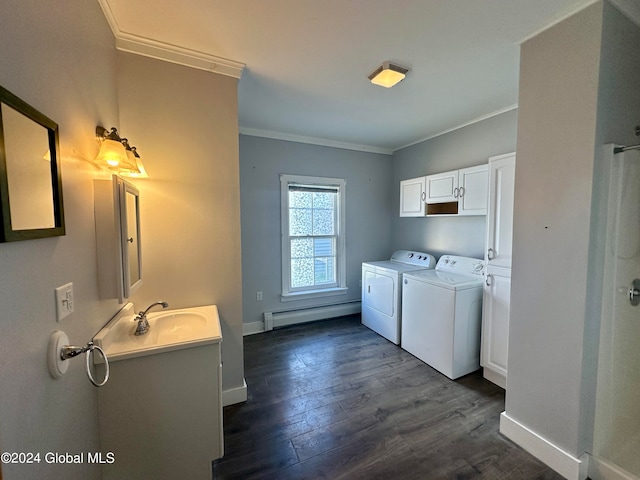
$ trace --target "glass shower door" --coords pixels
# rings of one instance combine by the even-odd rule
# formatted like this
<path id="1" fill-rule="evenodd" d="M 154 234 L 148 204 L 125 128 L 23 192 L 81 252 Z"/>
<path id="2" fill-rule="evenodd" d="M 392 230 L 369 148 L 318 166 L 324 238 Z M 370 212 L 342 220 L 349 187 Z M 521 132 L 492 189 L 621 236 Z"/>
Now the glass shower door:
<path id="1" fill-rule="evenodd" d="M 609 465 L 592 478 L 640 478 L 640 304 L 640 221 L 640 150 L 631 150 L 614 155 L 611 148 L 609 159 L 611 163 L 611 172 L 604 280 L 605 281 L 599 357 L 598 379 L 594 441 L 594 455 L 597 461 Z"/>

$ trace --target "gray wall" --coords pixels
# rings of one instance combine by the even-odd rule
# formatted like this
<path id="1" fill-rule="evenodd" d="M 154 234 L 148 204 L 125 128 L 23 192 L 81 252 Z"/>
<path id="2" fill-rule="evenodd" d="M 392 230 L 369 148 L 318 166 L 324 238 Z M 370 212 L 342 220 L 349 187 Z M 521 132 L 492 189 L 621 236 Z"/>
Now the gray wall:
<path id="1" fill-rule="evenodd" d="M 400 218 L 398 214 L 399 210 L 399 184 L 401 180 L 487 163 L 489 157 L 515 151 L 516 137 L 517 109 L 456 130 L 395 152 L 393 163 L 392 192 L 392 250 L 405 249 L 423 251 L 433 254 L 437 258 L 443 254 L 453 254 L 480 258 L 484 258 L 486 223 L 486 216 L 426 218 Z"/>
<path id="2" fill-rule="evenodd" d="M 57 329 L 65 331 L 73 343 L 86 343 L 118 309 L 116 301 L 99 301 L 97 282 L 92 180 L 96 170 L 90 163 L 99 149 L 94 137 L 96 125 L 118 126 L 118 104 L 116 82 L 116 53 L 113 36 L 96 1 L 70 0 L 62 6 L 57 2 L 45 0 L 3 0 L 0 18 L 0 84 L 59 124 L 66 230 L 64 237 L 0 244 L 0 450 L 7 452 L 99 452 L 97 424 L 96 389 L 89 382 L 84 371 L 83 358 L 71 361 L 66 375 L 55 381 L 49 376 L 46 362 L 49 337 Z M 43 462 L 29 465 L 1 464 L 4 479 L 100 479 L 100 466 L 87 464 L 53 465 Z M 75 313 L 57 324 L 55 313 L 54 288 L 68 282 L 74 283 Z"/>
<path id="3" fill-rule="evenodd" d="M 361 297 L 360 282 L 362 261 L 388 258 L 391 253 L 391 220 L 393 211 L 392 188 L 392 156 L 242 135 L 240 135 L 240 174 L 241 198 L 243 311 L 245 323 L 261 322 L 265 311 L 278 311 L 357 300 Z M 341 178 L 346 179 L 346 214 L 347 294 L 312 300 L 281 302 L 281 279 L 280 174 L 306 175 Z M 263 301 L 256 301 L 257 291 L 263 291 Z"/>
<path id="4" fill-rule="evenodd" d="M 638 87 L 640 81 L 637 54 L 640 43 L 638 28 L 607 3 L 599 2 L 523 44 L 521 62 L 515 207 L 508 387 L 506 401 L 506 414 L 577 458 L 590 447 L 598 337 L 598 312 L 601 283 L 594 279 L 600 270 L 603 220 L 597 204 L 603 188 L 598 182 L 600 147 L 606 142 L 635 143 L 632 133 L 640 106 Z"/>

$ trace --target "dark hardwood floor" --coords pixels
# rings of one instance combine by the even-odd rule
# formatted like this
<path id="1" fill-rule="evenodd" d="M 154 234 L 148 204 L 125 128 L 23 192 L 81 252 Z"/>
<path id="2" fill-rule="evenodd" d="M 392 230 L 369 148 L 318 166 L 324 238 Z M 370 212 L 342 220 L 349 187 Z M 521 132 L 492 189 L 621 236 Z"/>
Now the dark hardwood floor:
<path id="1" fill-rule="evenodd" d="M 452 381 L 362 325 L 358 315 L 275 330 L 244 338 L 245 374 L 248 387 L 248 401 L 224 408 L 225 456 L 214 463 L 214 479 L 368 479 L 402 480 L 421 479 L 562 479 L 559 475 L 498 433 L 499 415 L 504 410 L 504 391 L 482 378 L 480 371 Z"/>

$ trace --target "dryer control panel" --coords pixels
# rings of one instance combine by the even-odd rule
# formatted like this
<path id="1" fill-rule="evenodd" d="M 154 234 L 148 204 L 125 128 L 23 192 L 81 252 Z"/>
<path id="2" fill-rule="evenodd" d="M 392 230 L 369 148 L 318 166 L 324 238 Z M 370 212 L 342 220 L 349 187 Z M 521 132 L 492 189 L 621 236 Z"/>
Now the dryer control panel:
<path id="1" fill-rule="evenodd" d="M 396 250 L 393 254 L 390 260 L 394 262 L 420 266 L 426 268 L 433 268 L 436 264 L 436 259 L 431 255 L 427 253 L 421 252 L 402 250 Z"/>

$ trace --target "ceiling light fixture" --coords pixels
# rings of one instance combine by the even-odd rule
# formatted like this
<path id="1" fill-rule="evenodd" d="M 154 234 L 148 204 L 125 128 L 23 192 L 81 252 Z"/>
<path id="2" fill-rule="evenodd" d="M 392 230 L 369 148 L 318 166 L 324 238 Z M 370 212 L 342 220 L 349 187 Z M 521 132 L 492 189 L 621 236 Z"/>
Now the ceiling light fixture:
<path id="1" fill-rule="evenodd" d="M 370 81 L 374 84 L 388 88 L 392 87 L 404 79 L 409 71 L 409 69 L 386 61 L 372 72 L 368 77 Z"/>

